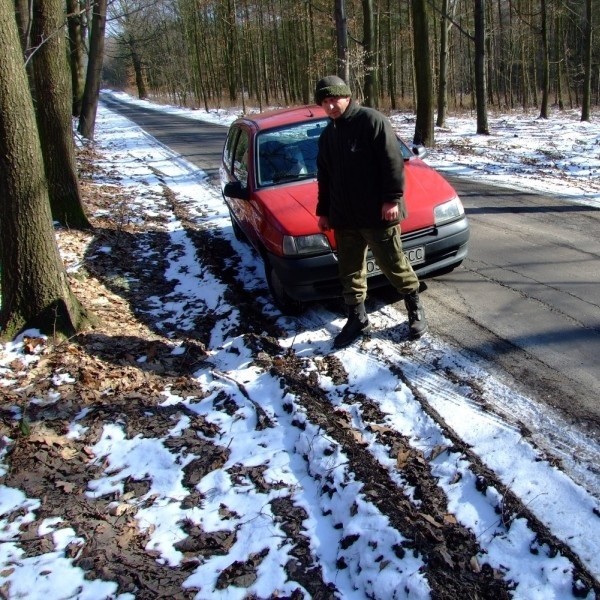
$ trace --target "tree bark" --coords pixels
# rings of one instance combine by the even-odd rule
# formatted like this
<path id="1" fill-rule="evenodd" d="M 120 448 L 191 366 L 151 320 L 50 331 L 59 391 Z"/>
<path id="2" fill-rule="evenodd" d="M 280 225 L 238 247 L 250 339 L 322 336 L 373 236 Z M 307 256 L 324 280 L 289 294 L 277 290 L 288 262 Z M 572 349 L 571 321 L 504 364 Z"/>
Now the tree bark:
<path id="1" fill-rule="evenodd" d="M 449 23 L 448 18 L 450 10 L 450 4 L 448 0 L 442 0 L 440 24 L 439 64 L 438 86 L 437 97 L 437 112 L 436 125 L 442 128 L 445 124 L 447 106 L 447 92 L 448 52 Z"/>
<path id="2" fill-rule="evenodd" d="M 426 0 L 412 0 L 412 7 L 414 42 L 414 62 L 416 93 L 416 106 L 417 104 L 415 131 L 413 142 L 418 145 L 433 146 L 434 142 L 433 79 L 430 56 L 429 33 L 429 18 Z"/>
<path id="3" fill-rule="evenodd" d="M 334 0 L 334 12 L 336 36 L 337 75 L 350 85 L 349 78 L 348 42 L 347 21 L 345 11 L 345 0 Z"/>
<path id="4" fill-rule="evenodd" d="M 582 106 L 581 121 L 590 121 L 591 117 L 590 109 L 591 101 L 592 58 L 592 0 L 586 0 L 585 4 L 586 8 L 585 37 L 584 48 L 584 74 L 583 91 Z"/>
<path id="5" fill-rule="evenodd" d="M 486 79 L 485 66 L 486 54 L 485 11 L 484 0 L 475 0 L 475 90 L 477 121 L 477 134 L 489 135 L 487 113 L 487 104 Z"/>
<path id="6" fill-rule="evenodd" d="M 22 49 L 24 55 L 27 55 L 30 45 L 30 33 L 31 21 L 30 8 L 28 0 L 15 0 L 15 12 Z"/>
<path id="7" fill-rule="evenodd" d="M 81 112 L 85 81 L 85 68 L 84 59 L 85 55 L 84 42 L 84 28 L 82 25 L 82 15 L 79 0 L 66 0 L 67 4 L 67 10 L 69 50 L 69 60 L 71 75 L 72 101 L 72 115 L 78 118 Z"/>
<path id="8" fill-rule="evenodd" d="M 64 32 L 65 16 L 62 0 L 33 0 L 33 16 L 32 41 L 36 49 L 32 57 L 33 70 L 35 86 L 37 123 L 43 155 L 52 215 L 54 219 L 63 225 L 71 228 L 84 229 L 91 227 L 83 208 L 76 165 L 71 116 L 72 96 Z"/>
<path id="9" fill-rule="evenodd" d="M 363 14 L 363 27 L 364 69 L 365 73 L 364 78 L 364 105 L 371 107 L 375 107 L 377 103 L 377 81 L 376 58 L 375 30 L 374 25 L 373 0 L 362 0 Z"/>
<path id="10" fill-rule="evenodd" d="M 107 0 L 96 0 L 93 5 L 93 13 L 89 56 L 86 79 L 78 130 L 84 138 L 93 140 L 101 80 L 101 74 L 104 55 L 104 43 L 106 22 Z"/>
<path id="11" fill-rule="evenodd" d="M 549 114 L 550 72 L 550 61 L 548 35 L 548 22 L 547 5 L 546 0 L 540 0 L 541 26 L 542 56 L 542 93 L 540 113 L 540 118 L 548 119 Z"/>
<path id="12" fill-rule="evenodd" d="M 47 333 L 71 335 L 81 329 L 87 322 L 85 312 L 71 291 L 65 269 L 59 254 L 53 228 L 42 154 L 38 136 L 32 99 L 24 66 L 12 1 L 0 0 L 0 54 L 3 58 L 0 62 L 0 234 L 1 288 L 0 337 L 10 339 L 26 327 L 36 327 Z"/>

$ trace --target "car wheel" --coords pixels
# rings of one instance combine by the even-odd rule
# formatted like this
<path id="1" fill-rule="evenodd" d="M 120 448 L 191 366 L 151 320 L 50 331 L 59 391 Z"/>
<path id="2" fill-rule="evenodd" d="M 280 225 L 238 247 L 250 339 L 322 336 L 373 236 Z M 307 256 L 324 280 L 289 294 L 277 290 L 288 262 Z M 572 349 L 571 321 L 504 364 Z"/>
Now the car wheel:
<path id="1" fill-rule="evenodd" d="M 304 309 L 303 303 L 292 298 L 285 289 L 279 277 L 268 261 L 265 261 L 265 269 L 267 282 L 275 304 L 282 314 L 290 316 L 296 316 L 302 313 Z"/>
<path id="2" fill-rule="evenodd" d="M 230 218 L 234 235 L 235 238 L 239 241 L 246 242 L 247 239 L 243 231 L 235 219 L 233 215 L 230 210 Z"/>

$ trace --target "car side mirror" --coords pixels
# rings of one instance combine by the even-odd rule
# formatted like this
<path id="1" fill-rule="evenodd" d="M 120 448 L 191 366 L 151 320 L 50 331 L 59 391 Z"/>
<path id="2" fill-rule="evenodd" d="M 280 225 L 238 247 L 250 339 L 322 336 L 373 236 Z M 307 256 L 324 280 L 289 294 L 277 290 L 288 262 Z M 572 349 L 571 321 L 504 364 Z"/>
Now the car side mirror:
<path id="1" fill-rule="evenodd" d="M 419 158 L 424 158 L 427 154 L 427 149 L 422 145 L 413 145 L 412 149 L 413 153 L 414 154 Z"/>
<path id="2" fill-rule="evenodd" d="M 249 191 L 248 186 L 244 187 L 240 181 L 237 180 L 226 183 L 223 189 L 223 195 L 229 197 L 242 200 L 249 200 Z"/>

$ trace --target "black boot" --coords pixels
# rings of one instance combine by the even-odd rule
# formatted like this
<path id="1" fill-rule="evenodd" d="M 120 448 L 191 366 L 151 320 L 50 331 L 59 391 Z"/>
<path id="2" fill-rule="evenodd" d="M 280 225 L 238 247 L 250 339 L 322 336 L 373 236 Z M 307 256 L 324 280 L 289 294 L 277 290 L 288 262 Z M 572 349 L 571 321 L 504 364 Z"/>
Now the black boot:
<path id="1" fill-rule="evenodd" d="M 405 295 L 404 301 L 408 314 L 409 330 L 411 339 L 415 339 L 420 337 L 427 331 L 428 327 L 424 309 L 417 291 Z"/>
<path id="2" fill-rule="evenodd" d="M 359 336 L 369 332 L 371 328 L 366 313 L 364 303 L 358 303 L 360 304 L 348 306 L 348 319 L 341 331 L 335 338 L 333 344 L 335 348 L 341 348 L 350 344 L 358 338 Z"/>

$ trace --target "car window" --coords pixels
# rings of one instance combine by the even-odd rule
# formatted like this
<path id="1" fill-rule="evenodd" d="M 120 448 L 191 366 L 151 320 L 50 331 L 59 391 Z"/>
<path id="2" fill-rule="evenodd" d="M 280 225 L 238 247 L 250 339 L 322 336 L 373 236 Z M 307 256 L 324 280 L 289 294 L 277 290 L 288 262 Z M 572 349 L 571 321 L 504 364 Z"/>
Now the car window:
<path id="1" fill-rule="evenodd" d="M 223 153 L 223 162 L 226 166 L 229 171 L 230 171 L 232 167 L 233 153 L 233 149 L 238 136 L 240 131 L 238 127 L 233 126 L 229 131 L 224 148 Z"/>
<path id="2" fill-rule="evenodd" d="M 313 121 L 289 125 L 278 129 L 264 131 L 257 137 L 256 170 L 258 177 L 258 185 L 263 186 L 275 185 L 279 183 L 316 177 L 316 161 L 318 150 L 318 140 L 327 123 L 326 118 L 318 121 Z"/>
<path id="3" fill-rule="evenodd" d="M 248 182 L 248 162 L 249 140 L 249 136 L 248 132 L 244 130 L 241 130 L 235 146 L 233 161 L 233 174 L 236 179 L 241 182 L 244 187 L 246 187 Z"/>
<path id="4" fill-rule="evenodd" d="M 398 139 L 398 140 L 401 152 L 404 159 L 408 159 L 415 156 L 414 154 L 405 143 L 404 141 L 399 138 Z"/>

